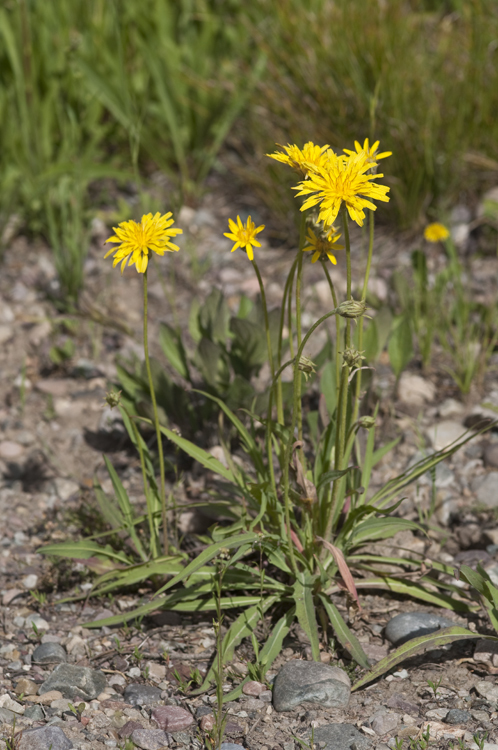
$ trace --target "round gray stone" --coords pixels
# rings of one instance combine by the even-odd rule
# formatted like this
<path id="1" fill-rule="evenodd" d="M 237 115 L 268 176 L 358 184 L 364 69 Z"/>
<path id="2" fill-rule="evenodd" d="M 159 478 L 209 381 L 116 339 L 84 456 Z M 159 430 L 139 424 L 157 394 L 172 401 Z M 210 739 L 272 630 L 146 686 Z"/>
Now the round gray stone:
<path id="1" fill-rule="evenodd" d="M 471 714 L 467 711 L 459 709 L 452 709 L 448 711 L 448 712 L 444 720 L 446 724 L 465 724 L 471 720 Z"/>
<path id="2" fill-rule="evenodd" d="M 39 695 L 43 694 L 52 690 L 59 690 L 64 698 L 71 700 L 79 698 L 86 700 L 92 700 L 105 690 L 106 684 L 106 680 L 104 675 L 101 671 L 92 669 L 87 667 L 82 667 L 66 664 L 59 664 L 53 671 L 49 678 L 43 682 L 39 689 Z"/>
<path id="3" fill-rule="evenodd" d="M 12 724 L 16 718 L 18 718 L 14 712 L 6 708 L 0 707 L 0 724 L 3 723 Z"/>
<path id="4" fill-rule="evenodd" d="M 141 684 L 130 684 L 125 689 L 123 695 L 125 702 L 135 706 L 146 706 L 155 704 L 161 701 L 161 689 L 152 686 Z"/>
<path id="5" fill-rule="evenodd" d="M 447 618 L 430 613 L 422 612 L 414 612 L 410 613 L 404 613 L 397 615 L 390 620 L 385 629 L 385 636 L 393 645 L 398 646 L 414 638 L 430 634 L 447 627 L 453 626 L 456 624 Z"/>
<path id="6" fill-rule="evenodd" d="M 24 730 L 19 745 L 19 750 L 72 750 L 73 744 L 59 727 L 47 725 L 40 728 Z"/>
<path id="7" fill-rule="evenodd" d="M 221 749 L 219 750 L 244 750 L 243 746 L 230 742 L 223 742 L 221 745 Z"/>
<path id="8" fill-rule="evenodd" d="M 331 708 L 347 706 L 349 701 L 351 685 L 348 675 L 340 668 L 317 662 L 290 661 L 283 666 L 275 679 L 273 691 L 273 705 L 278 712 L 289 711 L 305 702 L 322 705 Z"/>
<path id="9" fill-rule="evenodd" d="M 67 655 L 65 650 L 59 643 L 51 642 L 39 644 L 34 651 L 32 657 L 32 662 L 35 664 L 58 664 L 67 662 Z"/>
<path id="10" fill-rule="evenodd" d="M 318 745 L 323 750 L 354 750 L 368 750 L 371 746 L 371 741 L 364 736 L 354 725 L 346 723 L 336 723 L 323 726 L 315 729 L 313 735 L 315 745 Z"/>

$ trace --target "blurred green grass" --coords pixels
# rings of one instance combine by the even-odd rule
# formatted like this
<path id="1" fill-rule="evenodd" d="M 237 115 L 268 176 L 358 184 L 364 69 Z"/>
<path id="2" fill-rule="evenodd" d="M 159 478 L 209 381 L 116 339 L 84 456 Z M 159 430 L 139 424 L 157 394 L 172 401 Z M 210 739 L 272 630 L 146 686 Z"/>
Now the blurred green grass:
<path id="1" fill-rule="evenodd" d="M 366 137 L 380 139 L 382 148 L 394 152 L 384 169 L 393 198 L 387 216 L 404 228 L 415 225 L 459 200 L 469 201 L 490 174 L 482 165 L 498 160 L 498 4 L 493 0 L 259 0 L 251 5 L 241 0 L 50 0 L 4 0 L 0 12 L 0 230 L 12 213 L 19 214 L 27 231 L 45 236 L 53 249 L 63 297 L 75 301 L 82 284 L 89 220 L 96 213 L 90 199 L 89 185 L 105 176 L 142 186 L 153 168 L 166 173 L 174 187 L 171 204 L 196 201 L 221 151 L 239 153 L 235 169 L 278 218 L 285 219 L 296 209 L 281 181 L 293 179 L 263 156 L 278 143 L 313 141 L 340 149 Z"/>

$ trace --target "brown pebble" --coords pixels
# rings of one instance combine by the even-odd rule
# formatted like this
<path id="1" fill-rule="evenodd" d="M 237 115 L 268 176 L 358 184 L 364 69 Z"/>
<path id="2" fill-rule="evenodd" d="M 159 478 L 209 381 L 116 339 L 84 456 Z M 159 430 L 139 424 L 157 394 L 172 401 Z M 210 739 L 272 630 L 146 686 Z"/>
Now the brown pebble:
<path id="1" fill-rule="evenodd" d="M 243 686 L 242 691 L 244 694 L 252 696 L 259 696 L 262 692 L 266 690 L 266 686 L 261 683 L 256 681 L 249 681 Z"/>
<path id="2" fill-rule="evenodd" d="M 23 700 L 46 705 L 50 705 L 53 701 L 58 700 L 64 698 L 61 692 L 57 690 L 53 690 L 45 693 L 41 695 L 33 695 L 25 696 Z"/>
<path id="3" fill-rule="evenodd" d="M 154 708 L 150 718 L 156 722 L 159 728 L 171 732 L 177 732 L 185 729 L 193 723 L 194 719 L 190 712 L 178 706 L 159 706 Z"/>
<path id="4" fill-rule="evenodd" d="M 206 715 L 201 718 L 200 723 L 200 727 L 202 731 L 210 731 L 214 728 L 215 720 L 213 715 Z"/>
<path id="5" fill-rule="evenodd" d="M 24 695 L 36 695 L 38 692 L 39 685 L 32 680 L 25 678 L 21 678 L 17 683 L 15 689 L 15 693 L 17 696 Z"/>
<path id="6" fill-rule="evenodd" d="M 118 733 L 120 738 L 129 738 L 132 734 L 135 729 L 141 729 L 144 727 L 139 722 L 134 720 L 130 720 L 119 729 Z"/>

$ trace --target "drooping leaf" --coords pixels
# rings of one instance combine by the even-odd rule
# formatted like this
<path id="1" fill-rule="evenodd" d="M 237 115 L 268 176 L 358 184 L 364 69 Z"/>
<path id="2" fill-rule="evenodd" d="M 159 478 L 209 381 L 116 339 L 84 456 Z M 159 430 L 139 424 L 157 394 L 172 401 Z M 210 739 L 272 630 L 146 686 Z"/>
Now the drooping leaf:
<path id="1" fill-rule="evenodd" d="M 333 602 L 325 594 L 320 594 L 320 598 L 331 624 L 335 634 L 340 643 L 357 663 L 364 668 L 369 669 L 371 665 L 361 645 L 353 631 L 347 625 L 339 611 Z"/>
<path id="2" fill-rule="evenodd" d="M 313 659 L 316 661 L 320 661 L 319 639 L 312 590 L 311 585 L 311 581 L 302 576 L 294 582 L 294 599 L 296 606 L 296 613 L 299 623 L 310 640 Z"/>
<path id="3" fill-rule="evenodd" d="M 427 649 L 435 649 L 450 643 L 466 639 L 485 638 L 493 641 L 498 642 L 498 638 L 494 636 L 485 636 L 471 631 L 459 626 L 453 626 L 448 628 L 442 629 L 435 633 L 410 640 L 398 648 L 394 653 L 390 654 L 375 665 L 368 674 L 359 679 L 352 687 L 352 691 L 355 691 L 361 687 L 378 678 L 405 660 L 414 656 Z"/>

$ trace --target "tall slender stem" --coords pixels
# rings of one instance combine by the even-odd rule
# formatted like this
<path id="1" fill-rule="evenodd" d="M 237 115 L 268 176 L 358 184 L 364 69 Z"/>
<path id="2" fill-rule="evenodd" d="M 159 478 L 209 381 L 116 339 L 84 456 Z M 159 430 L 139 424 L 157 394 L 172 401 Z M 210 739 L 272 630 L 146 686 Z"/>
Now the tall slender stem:
<path id="1" fill-rule="evenodd" d="M 374 213 L 371 209 L 369 212 L 369 242 L 367 262 L 361 300 L 365 301 L 366 299 L 370 272 L 373 254 L 374 224 Z M 354 408 L 352 422 L 355 423 L 358 417 L 361 394 L 362 369 L 358 369 L 356 375 Z M 364 319 L 363 316 L 357 321 L 358 327 L 358 351 L 362 352 Z"/>
<path id="2" fill-rule="evenodd" d="M 148 348 L 148 301 L 147 278 L 147 270 L 143 274 L 143 289 L 144 305 L 143 328 L 144 354 L 151 397 L 153 408 L 159 459 L 160 471 L 160 489 L 161 493 L 160 497 L 162 512 L 163 536 L 163 547 L 164 555 L 167 556 L 169 551 L 167 517 L 167 509 L 165 487 L 165 481 L 164 460 L 161 435 L 156 398 L 152 377 Z"/>
<path id="3" fill-rule="evenodd" d="M 340 386 L 340 374 L 341 370 L 340 359 L 340 316 L 336 316 L 335 320 L 336 322 L 335 356 L 336 360 L 336 393 L 338 399 Z M 333 283 L 325 261 L 322 262 L 322 263 L 332 296 L 333 302 L 335 309 L 338 306 L 337 297 Z"/>
<path id="4" fill-rule="evenodd" d="M 262 278 L 256 261 L 253 258 L 252 263 L 257 276 L 259 286 L 265 323 L 268 357 L 272 380 L 272 383 L 275 375 L 275 369 L 272 349 L 270 328 L 267 304 L 265 291 Z M 276 391 L 277 414 L 278 422 L 283 425 L 283 407 L 281 390 L 279 390 L 277 386 Z M 268 418 L 271 422 L 271 411 L 268 412 Z"/>
<path id="5" fill-rule="evenodd" d="M 301 305 L 302 270 L 303 258 L 303 249 L 305 241 L 306 217 L 303 213 L 301 218 L 299 247 L 298 254 L 295 297 L 296 311 L 296 322 L 297 348 L 300 348 L 302 340 Z M 302 381 L 302 374 L 300 370 L 296 369 L 294 387 L 295 388 L 294 399 L 297 410 L 297 419 L 298 439 L 302 447 L 303 440 L 302 403 L 301 404 Z M 301 447 L 299 450 L 303 471 L 306 472 L 305 458 L 303 448 Z M 295 363 L 297 368 L 298 362 Z"/>

